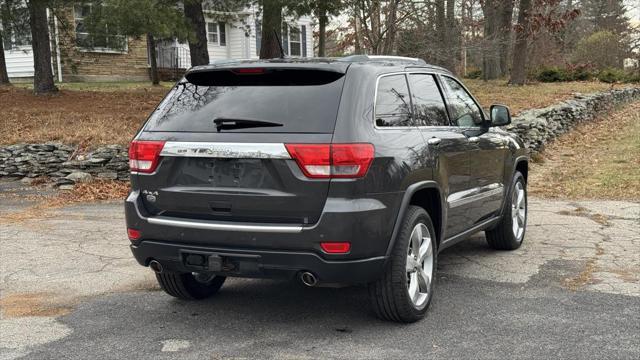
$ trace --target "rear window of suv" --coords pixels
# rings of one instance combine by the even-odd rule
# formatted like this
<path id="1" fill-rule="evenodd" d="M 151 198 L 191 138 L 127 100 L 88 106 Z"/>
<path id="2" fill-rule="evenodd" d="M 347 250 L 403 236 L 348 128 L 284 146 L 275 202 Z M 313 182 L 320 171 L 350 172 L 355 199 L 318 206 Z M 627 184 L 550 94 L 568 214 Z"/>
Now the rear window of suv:
<path id="1" fill-rule="evenodd" d="M 151 116 L 145 126 L 143 131 L 158 132 L 218 132 L 215 119 L 231 120 L 236 119 L 279 124 L 276 126 L 267 126 L 220 130 L 226 132 L 313 133 L 332 133 L 334 129 L 344 80 L 343 74 L 324 71 L 313 71 L 269 70 L 266 74 L 254 73 L 244 74 L 231 71 L 213 71 L 200 76 L 192 76 L 190 81 L 183 79 L 168 94 Z"/>

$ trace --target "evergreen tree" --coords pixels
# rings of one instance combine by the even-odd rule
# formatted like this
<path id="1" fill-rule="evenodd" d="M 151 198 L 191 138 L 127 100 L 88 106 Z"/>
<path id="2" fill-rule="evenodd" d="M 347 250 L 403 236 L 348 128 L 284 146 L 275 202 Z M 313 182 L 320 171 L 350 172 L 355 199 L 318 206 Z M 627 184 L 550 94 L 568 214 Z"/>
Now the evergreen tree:
<path id="1" fill-rule="evenodd" d="M 156 43 L 158 39 L 177 38 L 182 41 L 188 38 L 191 28 L 185 18 L 183 12 L 177 5 L 175 1 L 167 0 L 104 0 L 92 2 L 92 11 L 90 15 L 85 21 L 85 25 L 94 36 L 99 36 L 108 29 L 118 34 L 138 38 L 146 36 L 150 52 L 151 77 L 153 84 L 158 84 L 159 80 L 156 61 Z"/>

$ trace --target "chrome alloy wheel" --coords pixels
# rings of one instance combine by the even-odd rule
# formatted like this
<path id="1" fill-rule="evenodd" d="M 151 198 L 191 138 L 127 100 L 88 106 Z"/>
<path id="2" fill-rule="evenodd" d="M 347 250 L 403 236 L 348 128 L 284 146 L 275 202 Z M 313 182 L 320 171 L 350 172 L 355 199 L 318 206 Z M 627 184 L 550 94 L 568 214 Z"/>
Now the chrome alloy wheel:
<path id="1" fill-rule="evenodd" d="M 522 182 L 518 181 L 515 185 L 512 194 L 511 205 L 512 227 L 513 233 L 515 238 L 518 242 L 522 241 L 523 236 L 525 228 L 526 220 L 526 196 L 524 186 Z"/>
<path id="2" fill-rule="evenodd" d="M 410 238 L 406 263 L 407 283 L 407 288 L 409 296 L 413 304 L 417 308 L 422 308 L 426 303 L 429 297 L 430 285 L 433 280 L 434 251 L 429 230 L 425 224 L 419 223 L 414 228 L 411 234 Z"/>

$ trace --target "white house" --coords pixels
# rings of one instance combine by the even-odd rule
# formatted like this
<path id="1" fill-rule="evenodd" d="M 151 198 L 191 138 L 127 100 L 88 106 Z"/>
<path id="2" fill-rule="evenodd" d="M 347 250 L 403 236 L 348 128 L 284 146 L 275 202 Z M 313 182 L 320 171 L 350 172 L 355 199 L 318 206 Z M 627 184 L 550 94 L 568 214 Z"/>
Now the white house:
<path id="1" fill-rule="evenodd" d="M 205 11 L 205 16 L 209 57 L 211 62 L 228 59 L 258 59 L 260 50 L 261 34 L 260 20 L 257 7 L 252 6 L 242 11 L 231 13 L 227 13 L 211 11 Z M 310 17 L 305 16 L 296 19 L 292 18 L 285 19 L 282 34 L 282 44 L 286 55 L 293 57 L 313 57 L 314 51 L 312 21 Z M 175 41 L 162 42 L 158 49 L 158 67 L 174 67 L 183 69 L 191 67 L 188 44 Z"/>
<path id="2" fill-rule="evenodd" d="M 4 53 L 8 74 L 10 78 L 28 78 L 33 77 L 34 71 L 33 51 L 31 45 L 31 37 L 30 30 L 25 27 L 21 26 L 10 29 L 5 29 L 3 39 L 3 43 Z M 3 26 L 0 21 L 0 28 Z"/>
<path id="3" fill-rule="evenodd" d="M 110 35 L 115 39 L 123 38 L 126 42 L 124 48 L 113 49 L 108 46 L 86 46 L 92 38 L 82 25 L 83 17 L 91 11 L 91 6 L 84 3 L 78 3 L 66 13 L 65 23 L 75 24 L 75 33 L 58 31 L 58 25 L 63 22 L 52 16 L 52 28 L 50 33 L 52 46 L 52 61 L 54 73 L 58 81 L 110 81 L 125 80 L 136 81 L 149 79 L 149 53 L 146 38 L 134 39 L 115 34 Z M 252 6 L 241 11 L 230 13 L 205 11 L 205 15 L 209 56 L 211 61 L 227 59 L 257 59 L 259 55 L 261 29 L 258 7 Z M 34 66 L 29 27 L 13 34 L 3 37 L 4 51 L 9 77 L 15 80 L 21 78 L 32 78 L 34 74 Z M 286 55 L 294 57 L 312 57 L 314 53 L 312 19 L 307 16 L 296 19 L 289 18 L 284 21 L 282 42 Z M 158 68 L 174 70 L 168 73 L 175 76 L 191 66 L 188 44 L 170 40 L 159 42 L 157 48 Z"/>

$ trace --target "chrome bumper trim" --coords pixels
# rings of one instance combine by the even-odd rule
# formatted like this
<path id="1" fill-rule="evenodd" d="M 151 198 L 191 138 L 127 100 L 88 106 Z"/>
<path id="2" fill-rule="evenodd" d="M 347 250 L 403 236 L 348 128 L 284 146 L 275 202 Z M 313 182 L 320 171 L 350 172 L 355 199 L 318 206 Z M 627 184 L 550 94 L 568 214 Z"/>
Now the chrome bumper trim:
<path id="1" fill-rule="evenodd" d="M 188 228 L 192 229 L 209 230 L 229 231 L 238 232 L 252 232 L 275 233 L 298 233 L 302 232 L 303 228 L 302 226 L 292 225 L 259 225 L 239 224 L 215 222 L 200 220 L 182 220 L 174 218 L 164 217 L 154 217 L 146 219 L 149 224 L 169 226 Z"/>

